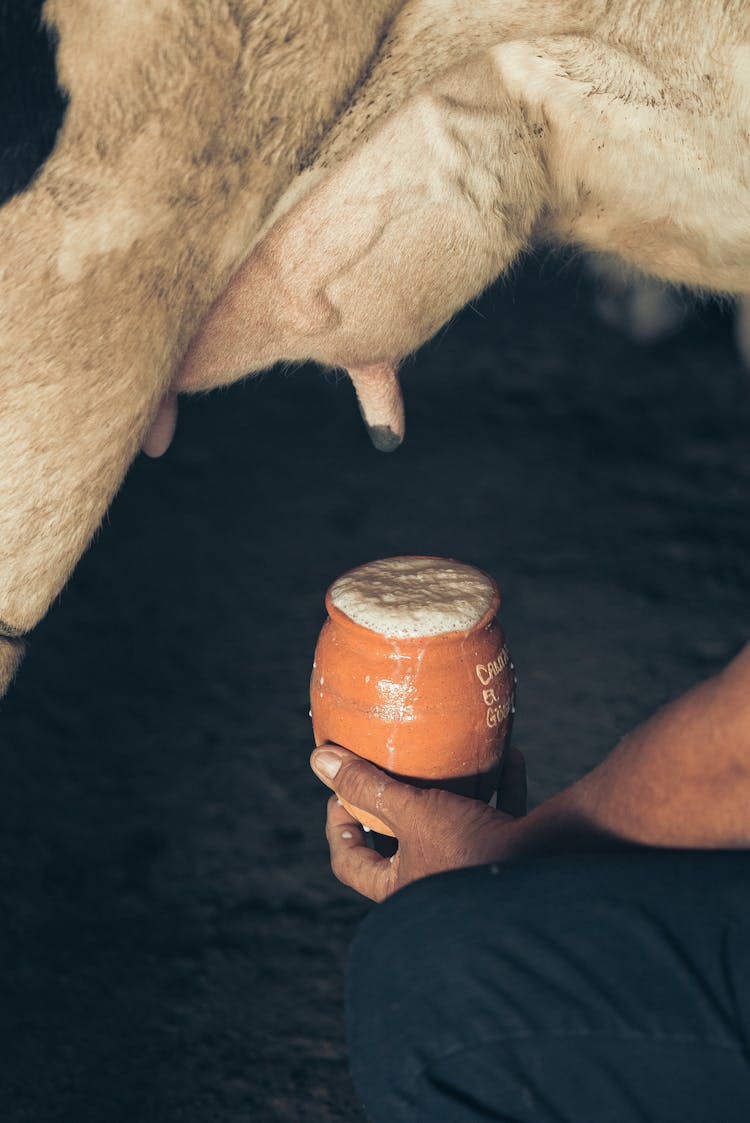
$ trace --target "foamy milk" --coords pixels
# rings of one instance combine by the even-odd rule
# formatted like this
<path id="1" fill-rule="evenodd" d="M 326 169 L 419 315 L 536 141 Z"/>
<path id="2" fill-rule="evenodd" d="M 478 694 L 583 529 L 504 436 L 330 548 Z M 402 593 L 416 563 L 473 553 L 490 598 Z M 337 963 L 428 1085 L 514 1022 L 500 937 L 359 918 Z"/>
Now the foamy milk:
<path id="1" fill-rule="evenodd" d="M 398 638 L 426 637 L 452 631 L 465 631 L 477 624 L 491 606 L 494 593 L 493 583 L 485 574 L 469 565 L 443 558 L 397 557 L 370 562 L 347 573 L 334 582 L 330 590 L 331 602 L 355 622 L 387 637 Z"/>

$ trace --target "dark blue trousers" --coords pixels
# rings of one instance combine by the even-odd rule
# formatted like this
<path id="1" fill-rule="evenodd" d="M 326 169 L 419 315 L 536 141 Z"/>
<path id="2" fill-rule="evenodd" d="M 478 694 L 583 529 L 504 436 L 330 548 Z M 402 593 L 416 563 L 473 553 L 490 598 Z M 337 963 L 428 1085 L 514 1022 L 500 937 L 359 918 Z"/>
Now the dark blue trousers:
<path id="1" fill-rule="evenodd" d="M 542 858 L 441 874 L 411 885 L 371 911 L 352 947 L 348 985 L 348 1027 L 353 1078 L 372 1123 L 750 1123 L 750 852 L 642 851 Z"/>

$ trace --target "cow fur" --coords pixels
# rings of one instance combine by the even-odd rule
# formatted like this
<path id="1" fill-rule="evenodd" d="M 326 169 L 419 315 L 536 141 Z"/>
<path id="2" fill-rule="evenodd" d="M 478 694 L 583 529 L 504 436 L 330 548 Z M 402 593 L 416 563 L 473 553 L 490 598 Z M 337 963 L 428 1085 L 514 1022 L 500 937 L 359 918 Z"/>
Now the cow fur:
<path id="1" fill-rule="evenodd" d="M 59 33 L 58 75 L 69 96 L 69 107 L 55 150 L 34 183 L 0 210 L 1 315 L 0 376 L 0 629 L 4 634 L 1 680 L 7 683 L 20 649 L 12 637 L 33 627 L 62 587 L 119 486 L 195 325 L 246 253 L 263 218 L 347 102 L 374 56 L 395 4 L 370 2 L 355 21 L 345 0 L 309 5 L 299 0 L 234 4 L 205 0 L 113 3 L 90 0 L 50 0 L 44 11 Z"/>
<path id="2" fill-rule="evenodd" d="M 44 13 L 59 35 L 58 74 L 70 101 L 54 152 L 30 187 L 0 209 L 0 449 L 0 686 L 7 682 L 19 657 L 20 637 L 41 618 L 95 531 L 200 323 L 209 314 L 179 377 L 191 385 L 213 385 L 280 358 L 314 358 L 339 364 L 401 359 L 503 270 L 530 239 L 544 237 L 609 253 L 666 280 L 737 293 L 750 292 L 750 7 L 745 0 L 581 0 L 318 0 L 48 0 Z M 219 324 L 223 353 L 196 362 Z M 249 332 L 224 310 L 245 300 Z M 337 276 L 325 271 L 332 242 Z M 447 213 L 446 234 L 436 221 L 436 208 Z M 346 190 L 356 186 L 355 206 L 348 211 Z"/>
<path id="3" fill-rule="evenodd" d="M 186 388 L 208 388 L 279 360 L 310 359 L 346 368 L 376 363 L 395 365 L 507 267 L 531 240 L 544 239 L 586 247 L 610 263 L 615 253 L 626 277 L 636 268 L 664 280 L 739 294 L 750 290 L 750 150 L 746 138 L 750 75 L 739 68 L 744 56 L 732 45 L 736 26 L 727 15 L 707 38 L 687 58 L 673 45 L 665 61 L 650 50 L 649 66 L 642 62 L 652 28 L 634 24 L 627 39 L 619 22 L 608 26 L 612 46 L 576 34 L 502 43 L 430 82 L 321 183 L 276 220 L 195 337 L 178 380 Z M 661 33 L 677 44 L 688 7 L 661 5 Z M 699 86 L 691 100 L 668 70 L 699 68 Z"/>

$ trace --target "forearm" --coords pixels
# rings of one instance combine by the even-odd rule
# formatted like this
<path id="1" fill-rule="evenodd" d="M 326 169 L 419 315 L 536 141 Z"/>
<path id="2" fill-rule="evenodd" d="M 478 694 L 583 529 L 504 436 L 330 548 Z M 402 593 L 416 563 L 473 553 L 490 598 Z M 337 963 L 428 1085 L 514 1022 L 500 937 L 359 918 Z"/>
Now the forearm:
<path id="1" fill-rule="evenodd" d="M 626 844 L 688 848 L 750 847 L 750 644 L 724 671 L 687 692 L 630 733 L 597 768 L 520 820 L 507 842 L 511 856 L 559 850 L 598 848 Z"/>

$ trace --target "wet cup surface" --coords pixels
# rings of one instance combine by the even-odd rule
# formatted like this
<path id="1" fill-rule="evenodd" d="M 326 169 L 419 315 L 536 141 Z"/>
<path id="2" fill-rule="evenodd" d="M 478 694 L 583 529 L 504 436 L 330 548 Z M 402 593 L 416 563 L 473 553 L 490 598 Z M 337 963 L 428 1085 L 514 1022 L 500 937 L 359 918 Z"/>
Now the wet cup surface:
<path id="1" fill-rule="evenodd" d="M 496 582 L 484 572 L 448 558 L 402 557 L 379 560 L 349 571 L 332 584 L 326 595 L 327 620 L 320 631 L 309 688 L 315 744 L 331 741 L 349 749 L 398 777 L 423 786 L 443 788 L 488 801 L 496 790 L 513 711 L 515 675 L 498 616 L 500 597 Z M 387 825 L 372 814 L 345 804 L 362 825 L 385 835 L 394 834 Z"/>

